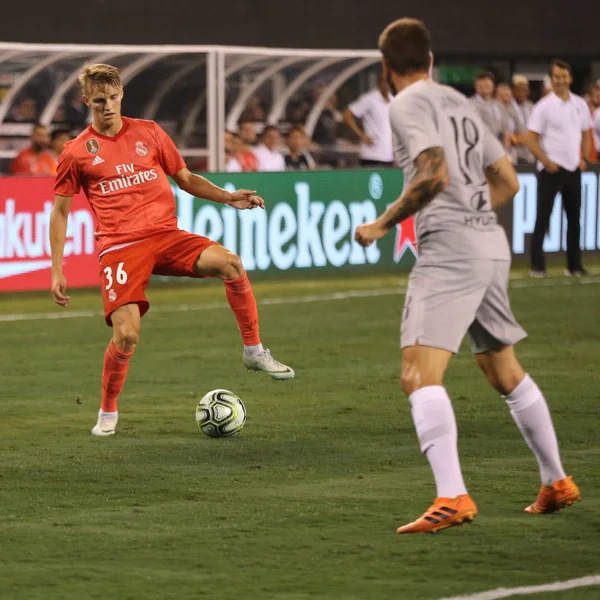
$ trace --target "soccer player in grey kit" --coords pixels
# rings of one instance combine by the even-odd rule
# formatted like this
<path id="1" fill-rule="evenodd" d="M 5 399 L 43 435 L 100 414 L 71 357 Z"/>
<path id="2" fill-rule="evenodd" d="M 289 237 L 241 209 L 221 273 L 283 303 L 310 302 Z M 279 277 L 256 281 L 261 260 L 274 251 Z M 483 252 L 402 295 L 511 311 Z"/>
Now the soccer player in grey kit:
<path id="1" fill-rule="evenodd" d="M 358 226 L 354 239 L 365 247 L 373 243 L 410 216 L 415 214 L 419 257 L 411 273 L 404 306 L 401 335 L 402 357 L 401 383 L 412 405 L 412 414 L 421 449 L 431 465 L 438 493 L 433 505 L 417 520 L 397 529 L 398 533 L 434 532 L 473 520 L 478 510 L 463 481 L 457 447 L 457 427 L 451 402 L 442 382 L 451 356 L 457 352 L 466 333 L 477 361 L 489 383 L 503 396 L 519 429 L 538 461 L 542 484 L 537 500 L 524 511 L 531 513 L 551 513 L 580 500 L 579 488 L 563 471 L 555 432 L 546 400 L 536 383 L 522 368 L 512 346 L 527 335 L 512 315 L 507 291 L 510 265 L 510 251 L 504 229 L 498 224 L 495 210 L 512 199 L 519 189 L 518 178 L 500 143 L 482 122 L 475 108 L 463 95 L 449 87 L 434 83 L 430 78 L 431 53 L 429 32 L 420 20 L 401 19 L 388 25 L 379 38 L 384 73 L 395 96 L 390 107 L 395 157 L 406 178 L 406 187 L 400 198 L 375 221 Z"/>

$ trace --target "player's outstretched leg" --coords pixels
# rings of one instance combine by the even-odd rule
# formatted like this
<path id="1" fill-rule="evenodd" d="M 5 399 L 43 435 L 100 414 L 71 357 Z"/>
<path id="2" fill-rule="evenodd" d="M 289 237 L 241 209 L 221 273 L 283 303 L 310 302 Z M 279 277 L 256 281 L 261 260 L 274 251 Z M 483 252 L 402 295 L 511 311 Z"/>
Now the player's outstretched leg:
<path id="1" fill-rule="evenodd" d="M 224 281 L 227 299 L 230 306 L 235 315 L 244 345 L 243 362 L 247 369 L 266 372 L 275 380 L 285 380 L 293 378 L 295 373 L 292 368 L 274 359 L 270 351 L 262 346 L 259 333 L 259 323 L 257 306 L 250 282 L 239 257 L 220 246 L 216 245 L 208 248 L 202 253 L 196 264 L 196 268 L 199 273 L 219 277 Z"/>
<path id="2" fill-rule="evenodd" d="M 111 318 L 113 325 L 113 336 L 105 353 L 102 377 L 102 399 L 97 422 L 91 432 L 95 436 L 109 436 L 115 434 L 118 417 L 118 411 L 117 400 L 126 379 L 129 366 L 129 360 L 133 353 L 138 340 L 141 321 L 138 304 L 128 304 L 119 308 L 111 314 Z"/>
<path id="3" fill-rule="evenodd" d="M 421 449 L 429 461 L 435 480 L 437 491 L 437 497 L 431 507 L 419 518 L 413 522 L 398 528 L 396 533 L 432 533 L 473 520 L 477 514 L 477 507 L 468 494 L 462 475 L 457 445 L 457 426 L 450 398 L 442 384 L 443 376 L 451 355 L 449 351 L 423 346 L 414 346 L 403 349 L 402 385 L 411 402 L 413 418 Z"/>
<path id="4" fill-rule="evenodd" d="M 512 416 L 527 444 L 536 457 L 539 467 L 542 485 L 537 500 L 525 509 L 525 512 L 539 514 L 556 512 L 581 499 L 579 490 L 571 477 L 567 477 L 561 462 L 557 438 L 547 403 L 540 389 L 532 378 L 524 372 L 516 357 L 513 346 L 506 346 L 476 355 L 478 363 L 492 386 L 502 394 L 510 410 Z"/>

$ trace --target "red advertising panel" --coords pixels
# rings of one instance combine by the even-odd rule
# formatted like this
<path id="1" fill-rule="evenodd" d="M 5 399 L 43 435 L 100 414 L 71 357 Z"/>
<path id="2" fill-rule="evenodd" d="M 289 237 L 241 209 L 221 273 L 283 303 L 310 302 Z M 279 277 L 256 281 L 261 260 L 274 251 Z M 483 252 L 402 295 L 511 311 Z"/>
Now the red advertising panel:
<path id="1" fill-rule="evenodd" d="M 49 220 L 54 198 L 53 189 L 54 177 L 0 177 L 0 292 L 51 289 L 51 259 L 49 239 Z M 101 283 L 93 233 L 95 225 L 93 214 L 84 195 L 80 194 L 74 197 L 68 224 L 64 256 L 64 271 L 69 287 L 97 286 Z"/>

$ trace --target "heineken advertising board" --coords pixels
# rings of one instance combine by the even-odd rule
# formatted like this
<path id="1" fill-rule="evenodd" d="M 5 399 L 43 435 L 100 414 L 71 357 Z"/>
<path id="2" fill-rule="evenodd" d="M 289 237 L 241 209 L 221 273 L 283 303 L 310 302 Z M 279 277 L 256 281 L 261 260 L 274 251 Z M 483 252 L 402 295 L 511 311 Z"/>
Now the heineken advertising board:
<path id="1" fill-rule="evenodd" d="M 399 264 L 407 269 L 414 263 L 416 251 L 413 219 L 408 221 L 393 234 L 365 249 L 353 241 L 353 233 L 357 225 L 372 220 L 400 195 L 403 185 L 403 177 L 400 171 L 391 169 L 375 171 L 364 170 L 285 173 L 211 174 L 206 176 L 214 183 L 232 191 L 241 188 L 256 190 L 265 200 L 266 210 L 239 211 L 233 208 L 197 199 L 173 185 L 180 228 L 215 240 L 240 256 L 246 270 L 275 274 L 288 271 L 334 269 L 371 270 L 375 268 L 389 268 Z"/>

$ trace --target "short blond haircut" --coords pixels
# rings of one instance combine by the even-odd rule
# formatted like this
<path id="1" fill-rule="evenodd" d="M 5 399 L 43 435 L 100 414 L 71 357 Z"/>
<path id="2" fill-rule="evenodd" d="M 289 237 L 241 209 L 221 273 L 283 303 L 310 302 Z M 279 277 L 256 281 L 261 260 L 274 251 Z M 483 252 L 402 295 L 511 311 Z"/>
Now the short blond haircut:
<path id="1" fill-rule="evenodd" d="M 78 78 L 78 80 L 84 94 L 89 94 L 93 88 L 102 91 L 109 87 L 122 87 L 120 73 L 118 68 L 107 64 L 91 64 L 85 66 Z"/>

